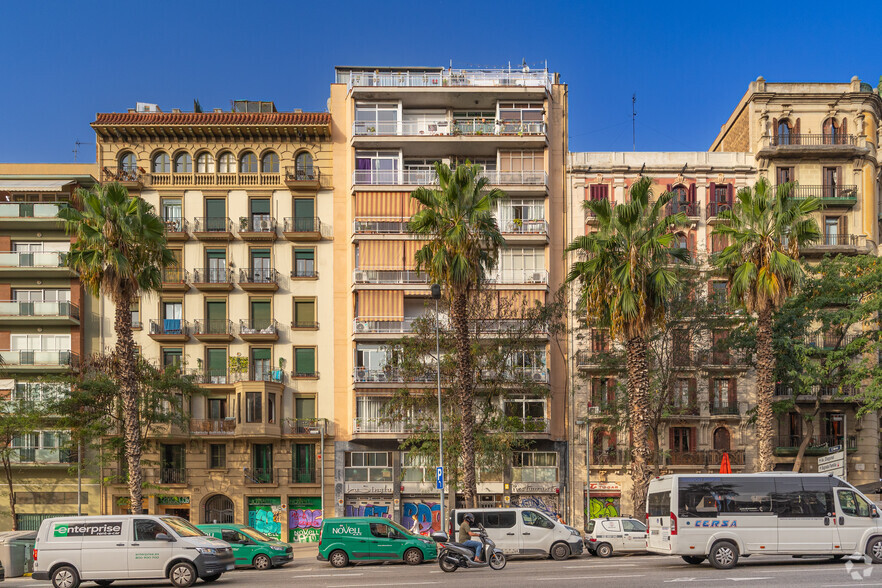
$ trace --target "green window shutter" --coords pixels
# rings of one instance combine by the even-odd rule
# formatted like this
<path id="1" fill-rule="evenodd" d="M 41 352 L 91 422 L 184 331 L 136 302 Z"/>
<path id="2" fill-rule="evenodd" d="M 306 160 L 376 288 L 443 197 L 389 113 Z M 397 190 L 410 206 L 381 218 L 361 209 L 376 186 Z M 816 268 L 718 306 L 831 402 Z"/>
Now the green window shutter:
<path id="1" fill-rule="evenodd" d="M 299 348 L 295 350 L 295 369 L 298 374 L 306 375 L 315 373 L 315 348 Z"/>
<path id="2" fill-rule="evenodd" d="M 271 360 L 271 350 L 266 348 L 252 349 L 252 356 L 255 361 L 267 361 Z"/>
<path id="3" fill-rule="evenodd" d="M 294 204 L 294 214 L 295 218 L 314 218 L 314 199 L 295 199 Z"/>
<path id="4" fill-rule="evenodd" d="M 206 249 L 206 255 L 209 260 L 215 259 L 224 260 L 225 262 L 226 256 L 226 250 L 222 249 Z"/>
<path id="5" fill-rule="evenodd" d="M 252 328 L 257 329 L 263 329 L 270 325 L 271 319 L 271 303 L 268 301 L 251 301 L 251 312 Z"/>
<path id="6" fill-rule="evenodd" d="M 270 199 L 251 199 L 250 203 L 251 211 L 251 215 L 266 215 L 270 214 Z"/>
<path id="7" fill-rule="evenodd" d="M 251 249 L 251 255 L 252 259 L 256 259 L 261 258 L 270 259 L 270 249 Z"/>
<path id="8" fill-rule="evenodd" d="M 315 301 L 295 301 L 295 322 L 298 326 L 302 325 L 306 326 L 310 326 L 315 323 Z"/>
<path id="9" fill-rule="evenodd" d="M 226 203 L 224 199 L 206 199 L 205 204 L 205 212 L 207 218 L 226 218 Z"/>
<path id="10" fill-rule="evenodd" d="M 216 327 L 221 324 L 221 322 L 226 320 L 226 301 L 208 301 L 206 304 L 206 319 L 210 325 Z"/>
<path id="11" fill-rule="evenodd" d="M 295 251 L 295 260 L 303 260 L 305 261 L 310 260 L 314 260 L 314 249 L 300 249 Z"/>
<path id="12" fill-rule="evenodd" d="M 295 398 L 295 418 L 315 418 L 315 398 Z"/>
<path id="13" fill-rule="evenodd" d="M 207 349 L 207 360 L 209 373 L 210 375 L 219 376 L 226 374 L 227 366 L 227 353 L 225 349 L 213 348 Z"/>

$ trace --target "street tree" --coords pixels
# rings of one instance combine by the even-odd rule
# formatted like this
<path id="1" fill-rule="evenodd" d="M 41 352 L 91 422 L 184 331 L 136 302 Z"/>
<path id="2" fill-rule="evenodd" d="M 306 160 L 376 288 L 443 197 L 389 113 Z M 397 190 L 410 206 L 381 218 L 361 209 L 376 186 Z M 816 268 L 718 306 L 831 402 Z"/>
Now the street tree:
<path id="1" fill-rule="evenodd" d="M 2 465 L 8 492 L 8 499 L 9 509 L 12 521 L 12 530 L 18 530 L 18 522 L 16 514 L 16 494 L 14 490 L 14 480 L 17 466 L 22 463 L 32 463 L 37 464 L 36 456 L 27 456 L 26 453 L 34 451 L 34 448 L 24 441 L 37 434 L 47 414 L 42 403 L 26 396 L 19 397 L 14 392 L 12 396 L 0 400 L 0 461 Z"/>

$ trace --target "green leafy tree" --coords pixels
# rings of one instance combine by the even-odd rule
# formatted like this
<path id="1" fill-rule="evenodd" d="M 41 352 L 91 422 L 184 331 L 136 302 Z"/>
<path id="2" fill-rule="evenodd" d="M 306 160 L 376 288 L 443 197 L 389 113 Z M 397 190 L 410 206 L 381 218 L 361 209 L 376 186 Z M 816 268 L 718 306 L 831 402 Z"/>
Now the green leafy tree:
<path id="1" fill-rule="evenodd" d="M 650 449 L 647 442 L 650 380 L 647 356 L 647 338 L 654 325 L 663 324 L 667 300 L 680 285 L 673 263 L 678 262 L 689 263 L 689 250 L 677 247 L 674 229 L 688 223 L 684 212 L 666 216 L 663 211 L 674 194 L 666 192 L 653 202 L 651 178 L 643 177 L 631 186 L 629 202 L 612 207 L 608 200 L 585 201 L 584 206 L 593 213 L 597 221 L 597 231 L 578 237 L 566 249 L 578 255 L 567 276 L 567 283 L 577 282 L 579 289 L 579 308 L 586 312 L 590 325 L 609 328 L 611 338 L 625 345 L 629 409 L 628 414 L 632 444 L 631 467 L 633 507 L 638 518 L 644 511 L 649 478 Z"/>
<path id="2" fill-rule="evenodd" d="M 160 289 L 162 270 L 175 264 L 175 259 L 167 244 L 162 220 L 155 214 L 152 206 L 138 196 L 130 196 L 123 186 L 116 182 L 97 186 L 90 190 L 80 189 L 75 193 L 82 206 L 62 208 L 57 215 L 64 220 L 66 232 L 76 238 L 67 257 L 67 265 L 77 272 L 86 290 L 93 296 L 105 295 L 115 304 L 115 321 L 116 345 L 110 372 L 118 386 L 123 408 L 125 449 L 129 472 L 129 488 L 134 514 L 142 513 L 141 432 L 139 425 L 139 387 L 131 326 L 130 308 L 133 300 L 140 292 L 148 293 Z"/>
<path id="3" fill-rule="evenodd" d="M 456 340 L 457 373 L 455 386 L 460 406 L 462 458 L 464 465 L 462 484 L 466 504 L 473 508 L 477 506 L 475 463 L 474 410 L 474 366 L 471 348 L 473 341 L 469 328 L 468 307 L 470 298 L 484 283 L 486 273 L 495 266 L 499 248 L 505 245 L 494 215 L 498 201 L 507 196 L 497 188 L 489 189 L 489 179 L 481 174 L 482 167 L 468 162 L 452 170 L 445 163 L 435 162 L 435 168 L 439 181 L 439 189 L 418 188 L 411 194 L 423 207 L 411 219 L 408 226 L 410 232 L 420 235 L 429 242 L 415 253 L 416 269 L 427 274 L 432 281 L 442 286 L 450 300 L 450 313 Z"/>
<path id="4" fill-rule="evenodd" d="M 789 298 L 805 274 L 799 259 L 799 248 L 818 240 L 821 234 L 817 222 L 811 215 L 822 207 L 818 198 L 795 199 L 791 195 L 793 184 L 785 183 L 774 189 L 761 177 L 753 187 L 739 190 L 732 208 L 719 214 L 721 222 L 715 226 L 712 234 L 725 236 L 729 244 L 712 258 L 714 265 L 726 274 L 728 294 L 732 304 L 756 315 L 756 393 L 757 403 L 756 422 L 759 450 L 758 471 L 770 471 L 773 467 L 774 416 L 773 401 L 775 358 L 773 339 L 773 315 Z"/>
<path id="5" fill-rule="evenodd" d="M 38 430 L 46 414 L 41 405 L 27 398 L 11 398 L 0 401 L 0 464 L 2 464 L 8 491 L 8 500 L 13 530 L 18 530 L 16 512 L 16 499 L 14 489 L 14 470 L 21 460 L 22 453 L 30 449 L 19 447 L 17 441 Z"/>

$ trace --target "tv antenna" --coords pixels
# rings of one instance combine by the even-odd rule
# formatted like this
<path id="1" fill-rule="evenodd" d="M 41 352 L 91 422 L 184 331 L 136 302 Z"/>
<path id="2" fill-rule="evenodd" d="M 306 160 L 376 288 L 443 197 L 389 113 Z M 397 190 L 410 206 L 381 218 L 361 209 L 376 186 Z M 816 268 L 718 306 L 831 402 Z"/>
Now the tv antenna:
<path id="1" fill-rule="evenodd" d="M 78 154 L 79 148 L 82 145 L 91 145 L 95 143 L 89 142 L 82 142 L 78 140 L 80 139 L 76 139 L 75 142 L 75 147 L 72 151 L 74 155 L 74 162 L 77 162 L 78 158 Z"/>
<path id="2" fill-rule="evenodd" d="M 636 92 L 632 96 L 632 147 L 633 151 L 636 151 Z"/>

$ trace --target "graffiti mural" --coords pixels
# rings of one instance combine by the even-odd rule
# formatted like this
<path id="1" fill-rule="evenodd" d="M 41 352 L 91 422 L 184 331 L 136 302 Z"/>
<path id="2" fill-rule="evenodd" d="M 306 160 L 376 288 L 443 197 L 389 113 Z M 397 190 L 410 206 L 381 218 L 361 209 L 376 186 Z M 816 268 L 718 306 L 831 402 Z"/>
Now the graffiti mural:
<path id="1" fill-rule="evenodd" d="M 553 515 L 560 512 L 560 508 L 558 495 L 521 495 L 512 498 L 512 506 L 524 508 L 533 508 L 542 512 Z"/>
<path id="2" fill-rule="evenodd" d="M 345 512 L 344 516 L 349 517 L 354 517 L 371 516 L 392 519 L 392 514 L 391 501 L 377 501 L 351 500 L 345 506 Z"/>
<path id="3" fill-rule="evenodd" d="M 322 523 L 321 497 L 300 497 L 289 497 L 288 506 L 288 542 L 293 543 L 318 542 Z"/>
<path id="4" fill-rule="evenodd" d="M 281 540 L 281 524 L 283 517 L 283 508 L 280 497 L 250 497 L 248 500 L 248 525 L 253 528 L 267 535 L 276 539 Z"/>
<path id="5" fill-rule="evenodd" d="M 412 530 L 413 524 L 413 516 L 416 515 L 419 526 L 418 532 L 421 534 L 429 534 L 432 532 L 441 530 L 440 512 L 441 508 L 439 502 L 430 502 L 414 500 L 409 502 L 403 502 L 402 510 L 401 525 L 407 529 Z"/>
<path id="6" fill-rule="evenodd" d="M 620 497 L 590 497 L 590 518 L 615 517 L 620 516 Z"/>

